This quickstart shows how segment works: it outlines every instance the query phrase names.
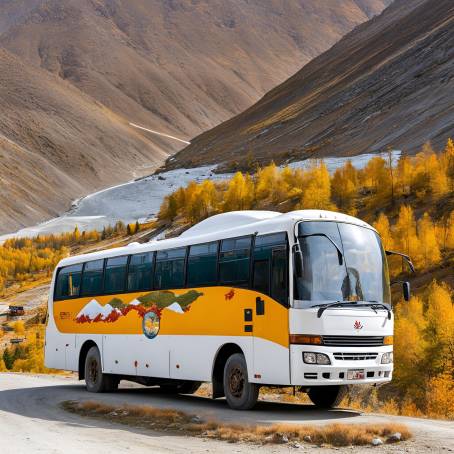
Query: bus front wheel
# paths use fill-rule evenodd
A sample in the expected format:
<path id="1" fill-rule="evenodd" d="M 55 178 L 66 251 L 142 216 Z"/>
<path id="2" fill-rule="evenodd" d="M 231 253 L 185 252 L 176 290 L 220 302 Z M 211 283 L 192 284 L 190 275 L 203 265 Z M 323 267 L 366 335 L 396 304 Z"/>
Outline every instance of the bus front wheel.
<path id="1" fill-rule="evenodd" d="M 231 408 L 237 410 L 248 410 L 254 407 L 257 401 L 259 393 L 259 385 L 249 382 L 248 377 L 247 364 L 244 355 L 239 353 L 235 353 L 227 359 L 224 370 L 223 384 L 225 396 L 228 403 Z"/>
<path id="2" fill-rule="evenodd" d="M 348 388 L 344 385 L 331 385 L 329 386 L 323 386 L 313 387 L 309 390 L 308 394 L 313 404 L 320 408 L 325 408 L 325 409 L 337 407 L 340 403 L 343 398 L 346 394 Z"/>
<path id="3" fill-rule="evenodd" d="M 102 373 L 101 358 L 99 350 L 96 346 L 92 346 L 88 352 L 85 361 L 85 376 L 86 388 L 88 392 L 98 393 L 103 392 L 110 392 L 115 391 L 118 387 L 119 381 L 115 376 Z"/>

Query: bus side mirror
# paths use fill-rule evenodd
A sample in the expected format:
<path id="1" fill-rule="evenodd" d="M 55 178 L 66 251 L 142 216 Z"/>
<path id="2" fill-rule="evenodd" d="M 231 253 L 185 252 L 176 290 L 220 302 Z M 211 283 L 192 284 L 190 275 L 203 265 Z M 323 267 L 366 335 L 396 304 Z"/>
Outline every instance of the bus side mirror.
<path id="1" fill-rule="evenodd" d="M 412 273 L 415 273 L 415 268 L 410 257 L 407 255 L 399 252 L 387 250 L 385 252 L 386 256 L 396 255 L 401 257 L 405 260 L 409 267 Z"/>
<path id="2" fill-rule="evenodd" d="M 409 301 L 411 297 L 410 284 L 408 281 L 404 281 L 406 282 L 402 282 L 403 296 L 405 301 Z"/>

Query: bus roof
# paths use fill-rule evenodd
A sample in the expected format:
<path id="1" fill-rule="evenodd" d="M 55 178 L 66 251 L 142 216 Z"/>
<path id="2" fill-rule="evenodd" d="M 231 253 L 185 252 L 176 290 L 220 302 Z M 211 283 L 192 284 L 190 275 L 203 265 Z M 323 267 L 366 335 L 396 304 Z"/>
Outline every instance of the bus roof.
<path id="1" fill-rule="evenodd" d="M 109 249 L 92 253 L 68 257 L 59 262 L 58 267 L 104 258 L 143 252 L 181 247 L 245 235 L 274 233 L 285 231 L 292 235 L 296 221 L 335 221 L 348 223 L 376 230 L 367 223 L 357 218 L 344 214 L 330 211 L 318 210 L 298 210 L 286 213 L 282 213 L 271 211 L 246 210 L 229 212 L 215 215 L 204 220 L 190 228 L 177 237 L 163 240 L 155 240 L 145 243 L 132 243 L 127 246 Z"/>

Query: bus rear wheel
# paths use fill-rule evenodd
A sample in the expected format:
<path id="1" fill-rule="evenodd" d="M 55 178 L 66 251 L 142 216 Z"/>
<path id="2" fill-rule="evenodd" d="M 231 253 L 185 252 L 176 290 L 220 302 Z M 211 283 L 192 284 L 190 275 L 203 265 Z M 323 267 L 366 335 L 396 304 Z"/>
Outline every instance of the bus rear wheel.
<path id="1" fill-rule="evenodd" d="M 308 394 L 313 404 L 320 408 L 324 408 L 325 409 L 337 407 L 347 392 L 347 387 L 344 385 L 331 385 L 329 386 L 323 386 L 313 387 L 309 390 Z"/>
<path id="2" fill-rule="evenodd" d="M 99 349 L 95 346 L 92 346 L 88 352 L 85 361 L 85 376 L 86 388 L 88 392 L 98 393 L 103 392 L 113 392 L 118 388 L 119 382 L 118 378 L 113 375 L 104 374 L 102 371 L 101 360 Z"/>
<path id="3" fill-rule="evenodd" d="M 228 358 L 225 365 L 224 372 L 223 383 L 225 396 L 228 403 L 231 408 L 237 410 L 248 410 L 254 407 L 257 401 L 259 393 L 259 385 L 249 382 L 248 377 L 247 364 L 244 355 L 239 353 L 235 353 Z"/>

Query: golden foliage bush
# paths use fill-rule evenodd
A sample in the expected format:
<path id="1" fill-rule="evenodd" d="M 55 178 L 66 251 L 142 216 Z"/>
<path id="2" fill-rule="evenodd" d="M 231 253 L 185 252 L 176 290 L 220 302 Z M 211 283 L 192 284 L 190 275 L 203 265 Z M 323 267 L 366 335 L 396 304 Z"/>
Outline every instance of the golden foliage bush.
<path id="1" fill-rule="evenodd" d="M 369 445 L 373 438 L 379 437 L 383 438 L 389 443 L 393 442 L 390 436 L 398 431 L 401 435 L 401 441 L 407 440 L 413 436 L 406 425 L 393 423 L 381 424 L 330 424 L 319 426 L 292 424 L 242 425 L 210 420 L 205 421 L 198 418 L 194 423 L 194 415 L 171 409 L 161 409 L 148 406 L 136 406 L 130 405 L 116 406 L 94 401 L 79 402 L 75 401 L 64 401 L 61 406 L 67 411 L 84 416 L 99 418 L 126 425 L 147 429 L 169 431 L 173 431 L 190 436 L 198 436 L 232 442 L 252 443 L 261 445 L 268 444 L 282 444 L 284 438 L 291 442 L 308 442 L 315 445 L 348 446 L 360 446 Z"/>
<path id="2" fill-rule="evenodd" d="M 44 350 L 45 328 L 44 324 L 39 324 L 27 328 L 25 332 L 26 337 L 24 342 L 15 346 L 10 346 L 4 350 L 0 359 L 0 371 L 24 372 L 37 373 L 42 373 L 55 372 L 47 369 L 44 365 Z"/>
<path id="3" fill-rule="evenodd" d="M 452 373 L 447 372 L 436 376 L 428 380 L 426 393 L 427 407 L 425 412 L 427 416 L 438 418 L 440 415 L 449 419 L 454 419 L 454 381 Z"/>
<path id="4" fill-rule="evenodd" d="M 13 323 L 13 327 L 15 334 L 20 335 L 24 335 L 25 333 L 25 329 L 24 322 L 21 320 L 19 320 Z"/>

